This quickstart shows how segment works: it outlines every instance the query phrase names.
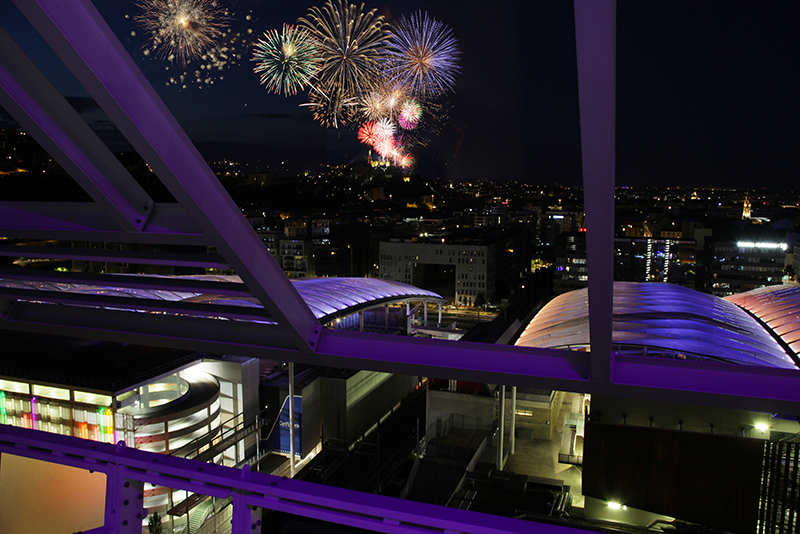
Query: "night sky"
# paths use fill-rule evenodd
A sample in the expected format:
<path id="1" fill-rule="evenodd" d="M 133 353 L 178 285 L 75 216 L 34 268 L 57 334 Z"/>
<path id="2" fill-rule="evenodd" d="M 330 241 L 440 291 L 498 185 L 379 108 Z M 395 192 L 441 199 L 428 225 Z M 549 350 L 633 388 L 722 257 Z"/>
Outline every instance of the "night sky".
<path id="1" fill-rule="evenodd" d="M 796 188 L 800 165 L 800 117 L 797 102 L 800 59 L 800 1 L 707 2 L 621 0 L 617 2 L 617 185 L 676 185 Z M 420 9 L 452 28 L 460 44 L 462 69 L 454 92 L 448 96 L 449 119 L 426 149 L 416 150 L 420 174 L 458 181 L 487 179 L 579 185 L 581 178 L 573 13 L 572 1 L 521 0 L 490 2 L 466 0 L 400 1 L 368 4 L 391 20 Z M 330 130 L 313 121 L 303 104 L 306 93 L 291 98 L 267 93 L 252 70 L 250 47 L 245 49 L 243 59 L 214 74 L 214 85 L 189 83 L 186 89 L 166 82 L 179 73 L 165 70 L 165 62 L 143 55 L 144 34 L 131 19 L 138 11 L 133 3 L 99 1 L 95 3 L 190 136 L 209 160 L 225 155 L 235 159 L 267 163 L 277 169 L 283 160 L 291 170 L 312 163 L 364 162 L 367 150 L 356 139 L 353 129 Z M 46 51 L 9 0 L 1 0 L 0 22 L 68 97 L 88 96 L 50 51 Z M 229 3 L 236 19 L 232 26 L 237 33 L 252 30 L 251 38 L 306 14 L 311 1 L 270 2 L 234 0 Z"/>

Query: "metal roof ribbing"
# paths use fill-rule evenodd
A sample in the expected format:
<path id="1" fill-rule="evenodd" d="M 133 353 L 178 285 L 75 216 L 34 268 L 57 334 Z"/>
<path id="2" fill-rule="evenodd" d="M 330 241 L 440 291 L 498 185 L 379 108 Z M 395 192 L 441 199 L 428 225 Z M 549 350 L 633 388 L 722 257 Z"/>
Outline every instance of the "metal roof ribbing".
<path id="1" fill-rule="evenodd" d="M 349 309 L 362 307 L 370 304 L 396 300 L 417 299 L 443 300 L 441 296 L 433 292 L 406 284 L 390 280 L 367 278 L 311 278 L 291 280 L 295 287 L 317 319 L 344 313 Z M 262 307 L 254 297 L 241 297 L 206 294 L 194 291 L 170 291 L 68 283 L 40 282 L 6 279 L 0 279 L 0 286 L 5 287 L 57 291 L 84 294 L 127 297 L 142 299 L 220 304 L 248 307 Z M 241 283 L 240 277 L 233 275 L 199 275 L 174 278 L 224 282 Z"/>
<path id="2" fill-rule="evenodd" d="M 752 317 L 729 301 L 673 284 L 615 282 L 613 304 L 613 344 L 660 350 L 680 355 L 717 359 L 744 364 L 784 367 L 794 367 L 792 360 L 769 333 Z M 587 289 L 582 289 L 561 295 L 546 305 L 529 324 L 518 340 L 517 345 L 549 348 L 588 347 L 590 342 Z M 794 311 L 800 310 L 800 302 Z"/>
<path id="3" fill-rule="evenodd" d="M 777 334 L 790 348 L 796 354 L 800 353 L 800 285 L 794 284 L 785 284 L 765 287 L 726 297 L 725 300 L 735 304 L 755 315 Z"/>

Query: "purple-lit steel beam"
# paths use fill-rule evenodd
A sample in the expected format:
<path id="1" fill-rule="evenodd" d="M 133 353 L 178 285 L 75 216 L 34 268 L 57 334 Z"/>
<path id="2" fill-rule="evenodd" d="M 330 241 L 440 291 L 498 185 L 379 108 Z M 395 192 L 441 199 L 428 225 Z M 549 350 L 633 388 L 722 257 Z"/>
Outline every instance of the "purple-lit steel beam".
<path id="1" fill-rule="evenodd" d="M 201 293 L 208 295 L 221 295 L 241 297 L 252 297 L 252 293 L 241 283 L 212 281 L 193 278 L 127 275 L 101 275 L 79 272 L 55 272 L 30 269 L 0 268 L 0 279 L 67 284 L 93 285 L 100 287 L 108 287 L 110 281 L 114 288 L 123 288 Z"/>
<path id="2" fill-rule="evenodd" d="M 233 497 L 233 534 L 250 534 L 258 530 L 248 507 L 258 507 L 375 531 L 395 534 L 442 533 L 491 534 L 519 533 L 566 534 L 578 532 L 597 532 L 568 526 L 521 520 L 375 495 L 253 472 L 248 469 L 237 469 L 87 440 L 4 425 L 0 425 L 0 454 L 11 454 L 53 463 L 105 473 L 113 486 L 108 490 L 106 501 L 107 519 L 116 534 L 126 534 L 125 513 L 139 511 L 125 509 L 124 499 L 138 498 L 133 483 L 125 487 L 125 481 L 144 482 L 221 498 Z M 109 512 L 108 506 L 122 507 Z"/>
<path id="3" fill-rule="evenodd" d="M 183 253 L 171 252 L 132 251 L 92 248 L 76 248 L 0 245 L 0 256 L 88 261 L 180 266 L 187 267 L 225 269 L 229 267 L 224 258 L 216 254 Z M 115 279 L 111 279 L 107 281 L 108 285 Z"/>
<path id="4" fill-rule="evenodd" d="M 145 227 L 153 207 L 153 201 L 66 100 L 4 30 L 0 26 L 0 103 L 33 138 L 66 170 L 116 224 L 117 229 L 125 231 L 139 231 Z"/>
<path id="5" fill-rule="evenodd" d="M 16 300 L 34 300 L 57 304 L 66 304 L 79 306 L 121 309 L 134 308 L 142 311 L 173 314 L 183 314 L 201 317 L 217 317 L 249 321 L 271 321 L 268 311 L 260 307 L 200 303 L 185 301 L 173 301 L 162 299 L 152 299 L 120 296 L 103 294 L 106 290 L 99 288 L 97 293 L 76 293 L 72 292 L 22 289 L 6 287 L 0 287 L 0 298 Z M 69 313 L 82 313 L 77 309 L 71 309 Z"/>
<path id="6" fill-rule="evenodd" d="M 147 228 L 141 232 L 128 232 L 120 230 L 113 219 L 97 204 L 89 202 L 0 202 L 0 234 L 6 237 L 29 239 L 47 239 L 104 242 L 132 242 L 146 244 L 166 244 L 208 246 L 209 242 L 179 204 L 172 203 L 156 203 L 149 218 Z"/>
<path id="7" fill-rule="evenodd" d="M 273 325 L 85 308 L 79 313 L 64 314 L 59 306 L 19 301 L 6 320 L 0 320 L 0 328 L 47 334 L 70 336 L 236 355 L 327 366 L 452 379 L 682 403 L 745 409 L 770 413 L 795 413 L 800 407 L 800 372 L 794 370 L 642 357 L 615 357 L 619 374 L 614 384 L 590 380 L 590 358 L 587 353 L 556 350 L 349 332 L 326 329 L 321 334 L 319 351 L 315 354 L 297 351 L 280 328 Z"/>
<path id="8" fill-rule="evenodd" d="M 575 0 L 574 4 L 583 174 L 584 208 L 586 215 L 586 239 L 592 370 L 592 380 L 599 382 L 613 381 L 612 324 L 614 241 L 615 127 L 615 0 Z"/>
<path id="9" fill-rule="evenodd" d="M 319 323 L 240 211 L 125 49 L 89 0 L 14 0 L 17 6 L 81 83 L 194 220 L 213 246 L 227 259 L 231 266 L 269 312 L 285 329 L 300 350 L 314 351 L 321 328 Z"/>

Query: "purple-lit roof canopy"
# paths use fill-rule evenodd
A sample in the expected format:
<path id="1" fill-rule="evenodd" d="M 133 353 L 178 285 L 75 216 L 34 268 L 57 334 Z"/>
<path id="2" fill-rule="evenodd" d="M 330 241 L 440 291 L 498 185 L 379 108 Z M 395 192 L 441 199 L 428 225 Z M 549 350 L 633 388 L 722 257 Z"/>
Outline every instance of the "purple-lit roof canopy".
<path id="1" fill-rule="evenodd" d="M 411 300 L 443 302 L 443 298 L 436 293 L 406 284 L 389 280 L 368 278 L 313 278 L 292 280 L 293 284 L 316 318 L 324 324 L 337 318 L 355 313 L 366 308 Z M 263 308 L 254 297 L 234 294 L 221 295 L 190 290 L 170 289 L 152 289 L 137 287 L 122 287 L 128 281 L 120 277 L 120 286 L 102 286 L 89 284 L 0 279 L 0 287 L 69 293 L 77 295 L 96 295 L 136 299 L 140 301 L 138 305 L 131 300 L 130 308 L 126 303 L 125 308 L 133 310 L 154 310 L 152 306 L 143 306 L 144 301 L 165 301 L 217 305 L 220 311 L 219 316 L 228 316 L 222 309 L 228 307 Z M 149 277 L 156 279 L 226 283 L 241 286 L 239 292 L 244 293 L 248 291 L 238 276 L 207 275 L 178 277 Z M 213 305 L 203 309 L 203 315 L 213 315 Z"/>
<path id="2" fill-rule="evenodd" d="M 790 356 L 759 322 L 735 305 L 723 299 L 671 284 L 614 282 L 612 343 L 615 351 L 624 354 L 659 356 L 683 359 L 711 359 L 743 364 L 791 368 L 795 366 Z M 516 344 L 531 347 L 585 349 L 590 345 L 587 289 L 581 289 L 558 296 L 545 306 L 528 325 Z"/>
<path id="3" fill-rule="evenodd" d="M 796 354 L 800 353 L 800 286 L 796 284 L 789 284 L 765 287 L 726 297 L 724 299 L 745 309 L 763 321 L 771 330 L 781 337 L 784 343 Z"/>

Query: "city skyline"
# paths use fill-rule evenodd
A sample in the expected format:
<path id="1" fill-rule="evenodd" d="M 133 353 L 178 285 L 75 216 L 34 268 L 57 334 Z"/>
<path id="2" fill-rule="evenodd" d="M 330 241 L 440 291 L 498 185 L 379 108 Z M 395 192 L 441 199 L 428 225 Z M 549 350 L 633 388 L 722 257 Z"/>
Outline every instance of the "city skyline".
<path id="1" fill-rule="evenodd" d="M 618 2 L 617 19 L 617 184 L 687 185 L 747 188 L 753 183 L 791 187 L 799 160 L 796 154 L 798 110 L 793 97 L 797 83 L 797 37 L 791 30 L 800 17 L 797 5 L 757 5 L 743 1 L 726 6 L 725 11 L 688 2 L 657 6 Z M 505 2 L 498 5 L 464 4 L 444 0 L 426 3 L 410 1 L 368 4 L 391 21 L 421 9 L 453 30 L 461 52 L 461 70 L 452 93 L 445 100 L 450 107 L 449 118 L 427 148 L 418 150 L 418 171 L 426 177 L 460 181 L 485 179 L 578 185 L 581 178 L 573 13 L 572 4 Z M 366 161 L 367 148 L 358 142 L 355 129 L 331 129 L 313 121 L 306 107 L 307 90 L 293 97 L 272 94 L 259 84 L 248 46 L 239 61 L 229 61 L 220 72 L 208 75 L 214 84 L 187 84 L 186 89 L 168 81 L 182 70 L 144 53 L 145 36 L 133 19 L 139 11 L 134 3 L 97 6 L 206 159 L 261 160 L 261 165 L 279 169 L 283 160 L 297 169 L 318 163 L 354 163 Z M 234 29 L 248 40 L 302 17 L 314 3 L 272 6 L 262 2 L 230 2 Z M 2 6 L 4 26 L 68 97 L 86 97 L 86 93 L 30 34 L 35 34 L 12 5 Z"/>

